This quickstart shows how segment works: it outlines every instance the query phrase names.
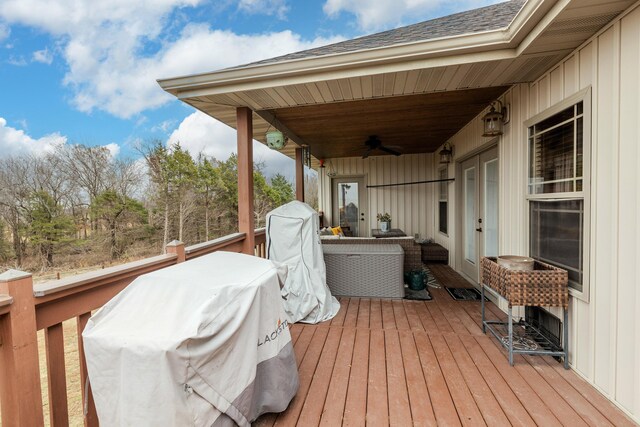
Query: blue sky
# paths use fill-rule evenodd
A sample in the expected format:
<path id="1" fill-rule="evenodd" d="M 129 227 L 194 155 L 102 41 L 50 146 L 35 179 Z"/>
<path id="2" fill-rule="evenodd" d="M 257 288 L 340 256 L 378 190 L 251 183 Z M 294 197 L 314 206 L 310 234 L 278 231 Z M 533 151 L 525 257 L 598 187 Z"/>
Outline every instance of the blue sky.
<path id="1" fill-rule="evenodd" d="M 193 152 L 201 151 L 224 160 L 235 148 L 235 134 L 227 127 L 181 103 L 162 91 L 156 83 L 156 79 L 214 70 L 313 47 L 494 3 L 495 0 L 444 1 L 440 0 L 114 0 L 99 2 L 92 0 L 0 0 L 0 155 L 43 152 L 58 144 L 78 143 L 107 146 L 118 156 L 136 156 L 134 145 L 150 139 L 180 142 Z M 288 158 L 262 147 L 256 147 L 256 157 L 266 163 L 268 172 L 290 167 Z"/>

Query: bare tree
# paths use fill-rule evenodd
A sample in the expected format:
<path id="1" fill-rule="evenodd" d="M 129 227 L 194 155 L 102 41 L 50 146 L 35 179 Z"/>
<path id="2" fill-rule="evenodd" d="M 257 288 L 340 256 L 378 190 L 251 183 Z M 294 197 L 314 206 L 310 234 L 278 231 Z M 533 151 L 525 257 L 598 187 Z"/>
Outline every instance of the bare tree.
<path id="1" fill-rule="evenodd" d="M 313 172 L 305 175 L 304 180 L 304 192 L 305 202 L 317 211 L 319 206 L 318 199 L 318 178 L 317 173 Z"/>
<path id="2" fill-rule="evenodd" d="M 27 156 L 17 156 L 0 160 L 0 214 L 9 228 L 10 233 L 12 237 L 12 244 L 17 266 L 21 266 L 23 261 L 24 253 L 24 241 L 25 237 L 23 232 L 25 223 L 25 212 L 27 211 L 30 192 L 28 185 L 30 178 L 30 168 Z"/>
<path id="3" fill-rule="evenodd" d="M 64 145 L 59 147 L 55 154 L 62 172 L 67 180 L 69 186 L 76 187 L 81 191 L 76 193 L 75 202 L 80 202 L 85 199 L 83 204 L 85 208 L 91 205 L 93 201 L 97 197 L 107 189 L 110 181 L 112 162 L 111 154 L 107 148 L 96 146 L 91 147 L 77 144 L 75 145 Z M 96 231 L 97 225 L 95 220 L 90 217 L 91 228 Z"/>

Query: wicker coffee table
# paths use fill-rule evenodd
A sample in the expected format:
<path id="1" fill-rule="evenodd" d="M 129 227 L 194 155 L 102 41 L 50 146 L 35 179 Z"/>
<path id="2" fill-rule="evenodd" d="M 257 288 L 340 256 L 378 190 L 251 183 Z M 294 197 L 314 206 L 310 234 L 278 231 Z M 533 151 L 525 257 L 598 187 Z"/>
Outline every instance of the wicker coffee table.
<path id="1" fill-rule="evenodd" d="M 483 333 L 489 330 L 507 350 L 509 362 L 513 367 L 513 358 L 514 354 L 548 355 L 552 356 L 563 357 L 565 370 L 569 368 L 568 353 L 568 275 L 566 271 L 548 264 L 536 261 L 533 270 L 529 271 L 514 270 L 498 265 L 496 258 L 482 258 L 482 265 L 481 304 Z M 519 324 L 524 332 L 514 339 L 514 329 L 512 311 L 512 306 L 563 307 L 563 348 L 552 342 L 534 326 L 522 320 Z M 507 322 L 492 320 L 485 320 L 485 287 L 490 288 L 508 302 L 508 317 Z M 498 328 L 507 329 L 507 336 L 499 333 Z"/>

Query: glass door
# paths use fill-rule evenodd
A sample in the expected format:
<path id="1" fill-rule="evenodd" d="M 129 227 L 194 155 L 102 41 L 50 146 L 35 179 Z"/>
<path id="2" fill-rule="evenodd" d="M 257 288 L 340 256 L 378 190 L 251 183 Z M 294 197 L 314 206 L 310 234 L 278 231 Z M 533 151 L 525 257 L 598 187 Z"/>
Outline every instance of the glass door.
<path id="1" fill-rule="evenodd" d="M 461 211 L 462 231 L 460 240 L 461 244 L 461 249 L 459 258 L 462 272 L 478 284 L 480 275 L 480 259 L 485 256 L 497 256 L 499 247 L 498 234 L 498 211 L 499 189 L 497 148 L 493 148 L 461 163 Z"/>
<path id="2" fill-rule="evenodd" d="M 334 178 L 332 187 L 333 191 L 333 216 L 332 225 L 335 226 L 339 225 L 347 236 L 367 236 L 365 205 L 366 207 L 366 189 L 363 176 L 354 178 Z"/>
<path id="3" fill-rule="evenodd" d="M 498 256 L 498 199 L 499 195 L 498 178 L 498 166 L 497 149 L 493 149 L 488 152 L 481 155 L 480 160 L 482 171 L 482 183 L 481 218 L 483 218 L 482 233 L 482 245 L 481 256 L 484 257 L 488 256 L 493 257 Z"/>
<path id="4" fill-rule="evenodd" d="M 466 161 L 462 164 L 462 233 L 462 271 L 473 280 L 478 281 L 478 244 L 479 240 L 477 222 L 479 217 L 478 213 L 479 209 L 478 204 L 478 158 L 475 157 Z"/>

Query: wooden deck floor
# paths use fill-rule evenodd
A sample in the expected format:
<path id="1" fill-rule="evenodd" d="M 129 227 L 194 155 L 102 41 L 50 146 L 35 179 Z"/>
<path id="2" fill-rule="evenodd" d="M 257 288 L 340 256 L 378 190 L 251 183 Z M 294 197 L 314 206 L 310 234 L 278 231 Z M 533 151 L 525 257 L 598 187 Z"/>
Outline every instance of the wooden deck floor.
<path id="1" fill-rule="evenodd" d="M 515 367 L 510 367 L 504 352 L 495 339 L 483 334 L 480 327 L 480 302 L 456 302 L 442 289 L 434 289 L 434 301 L 424 302 L 370 299 L 341 299 L 341 311 L 332 321 L 317 325 L 296 324 L 291 329 L 300 375 L 300 389 L 285 413 L 264 415 L 254 424 L 261 426 L 337 426 L 390 425 L 395 426 L 466 425 L 481 426 L 524 425 L 556 426 L 607 425 L 622 426 L 635 424 L 595 389 L 571 371 L 565 371 L 560 363 L 548 357 L 517 357 Z M 467 282 L 446 266 L 432 266 L 432 270 L 441 283 L 451 286 L 467 286 Z M 492 316 L 502 317 L 503 313 L 490 303 L 488 309 Z"/>

